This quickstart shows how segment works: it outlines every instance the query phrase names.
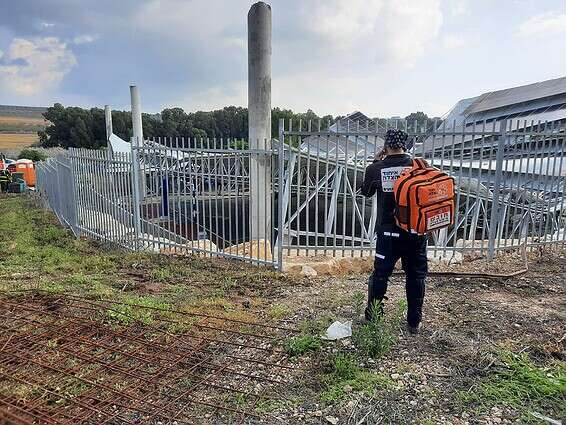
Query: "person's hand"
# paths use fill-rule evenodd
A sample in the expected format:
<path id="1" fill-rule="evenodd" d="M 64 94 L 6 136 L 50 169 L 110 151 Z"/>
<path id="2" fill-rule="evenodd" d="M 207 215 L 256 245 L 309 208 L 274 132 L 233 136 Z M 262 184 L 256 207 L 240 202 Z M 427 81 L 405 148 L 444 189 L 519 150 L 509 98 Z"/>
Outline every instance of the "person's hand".
<path id="1" fill-rule="evenodd" d="M 385 158 L 386 154 L 385 148 L 383 148 L 376 154 L 375 159 L 378 160 L 383 160 Z"/>

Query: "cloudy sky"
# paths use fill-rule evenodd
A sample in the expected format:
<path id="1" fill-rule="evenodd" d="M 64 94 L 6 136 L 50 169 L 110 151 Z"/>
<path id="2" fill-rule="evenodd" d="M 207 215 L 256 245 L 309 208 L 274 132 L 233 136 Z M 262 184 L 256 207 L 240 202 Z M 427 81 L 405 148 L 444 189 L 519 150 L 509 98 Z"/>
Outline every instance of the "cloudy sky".
<path id="1" fill-rule="evenodd" d="M 418 109 L 432 115 L 443 115 L 457 100 L 489 91 L 566 75 L 566 1 L 559 0 L 271 0 L 273 16 L 273 105 L 304 112 L 308 107 L 320 114 L 343 114 L 359 109 L 371 116 L 405 115 Z M 0 104 L 46 106 L 56 102 L 87 107 L 109 104 L 116 108 L 129 109 L 129 84 L 134 83 L 140 86 L 144 111 L 156 112 L 167 106 L 181 106 L 188 110 L 208 110 L 228 105 L 247 105 L 246 15 L 252 0 L 0 0 Z"/>

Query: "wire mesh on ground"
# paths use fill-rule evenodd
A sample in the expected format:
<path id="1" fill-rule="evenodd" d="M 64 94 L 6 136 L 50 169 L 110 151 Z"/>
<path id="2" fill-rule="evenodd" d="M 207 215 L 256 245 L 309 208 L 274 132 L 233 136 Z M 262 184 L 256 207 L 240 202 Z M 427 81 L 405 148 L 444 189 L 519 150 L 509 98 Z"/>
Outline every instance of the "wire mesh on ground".
<path id="1" fill-rule="evenodd" d="M 159 309 L 103 300 L 95 301 L 70 295 L 35 292 L 0 294 L 0 423 L 21 424 L 74 424 L 81 423 L 104 424 L 160 423 L 193 424 L 216 423 L 272 423 L 259 413 L 262 405 L 278 398 L 274 395 L 291 368 L 275 341 L 295 331 L 290 329 L 203 314 Z"/>

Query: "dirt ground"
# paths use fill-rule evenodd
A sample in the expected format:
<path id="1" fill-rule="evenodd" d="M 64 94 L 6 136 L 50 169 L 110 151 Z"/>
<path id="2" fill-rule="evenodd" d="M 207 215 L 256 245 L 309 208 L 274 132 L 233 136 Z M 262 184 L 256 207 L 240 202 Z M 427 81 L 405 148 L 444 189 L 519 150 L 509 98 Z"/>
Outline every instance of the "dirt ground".
<path id="1" fill-rule="evenodd" d="M 298 406 L 291 417 L 294 423 L 328 423 L 327 417 L 340 419 L 338 423 L 356 424 L 361 423 L 440 423 L 451 424 L 532 422 L 538 423 L 535 417 L 521 417 L 515 409 L 495 405 L 488 409 L 481 408 L 480 403 L 467 403 L 461 399 L 462 392 L 475 391 L 479 383 L 502 363 L 497 357 L 498 350 L 508 350 L 515 353 L 529 353 L 530 357 L 543 365 L 565 360 L 566 318 L 566 250 L 530 255 L 530 270 L 526 274 L 510 279 L 449 278 L 432 276 L 428 279 L 424 311 L 424 322 L 420 334 L 414 337 L 401 329 L 398 341 L 384 357 L 370 361 L 369 366 L 391 378 L 394 386 L 371 395 L 349 394 L 337 405 L 311 404 Z M 358 321 L 359 313 L 353 307 L 356 292 L 366 290 L 366 276 L 315 282 L 310 287 L 287 291 L 281 299 L 289 305 L 301 305 L 292 321 L 329 315 L 331 319 Z M 394 276 L 389 286 L 386 313 L 392 315 L 397 302 L 405 297 L 403 276 Z M 316 374 L 320 365 L 315 358 L 305 358 L 304 365 L 308 371 L 305 380 Z M 352 342 L 346 340 L 345 344 L 331 342 L 326 350 L 348 349 Z M 558 420 L 566 413 L 563 408 L 559 413 Z M 564 374 L 561 383 L 564 390 Z"/>
<path id="2" fill-rule="evenodd" d="M 566 248 L 528 253 L 529 271 L 517 277 L 489 279 L 430 276 L 427 283 L 423 325 L 418 336 L 408 335 L 403 326 L 404 285 L 402 276 L 395 274 L 390 283 L 384 321 L 373 327 L 360 321 L 365 299 L 367 276 L 308 279 L 282 275 L 271 270 L 223 260 L 119 252 L 85 239 L 77 240 L 58 226 L 53 216 L 42 211 L 32 202 L 20 197 L 0 197 L 0 291 L 39 289 L 54 294 L 75 294 L 85 298 L 182 311 L 192 314 L 211 314 L 245 322 L 274 325 L 295 329 L 273 342 L 273 349 L 283 349 L 287 354 L 285 383 L 269 388 L 269 399 L 253 407 L 263 419 L 249 418 L 244 423 L 316 424 L 446 424 L 555 423 L 566 418 Z M 510 252 L 488 265 L 483 259 L 465 263 L 462 270 L 510 272 L 523 264 L 519 254 Z M 335 341 L 325 341 L 319 337 L 334 320 L 353 321 L 353 337 Z M 377 353 L 367 354 L 361 335 L 366 331 L 378 339 Z M 217 419 L 202 423 L 235 423 L 231 418 Z"/>

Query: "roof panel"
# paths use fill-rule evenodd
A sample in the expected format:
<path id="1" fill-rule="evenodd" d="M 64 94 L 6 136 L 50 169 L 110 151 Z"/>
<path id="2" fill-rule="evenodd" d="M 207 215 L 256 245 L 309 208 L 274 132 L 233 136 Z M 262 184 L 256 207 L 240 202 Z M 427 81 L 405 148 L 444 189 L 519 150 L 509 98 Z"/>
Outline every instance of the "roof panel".
<path id="1" fill-rule="evenodd" d="M 556 79 L 539 82 L 523 86 L 496 91 L 485 93 L 477 98 L 477 100 L 468 107 L 464 112 L 465 115 L 485 111 L 502 107 L 512 104 L 527 102 L 542 98 L 554 96 L 566 93 L 566 77 L 562 77 Z"/>

